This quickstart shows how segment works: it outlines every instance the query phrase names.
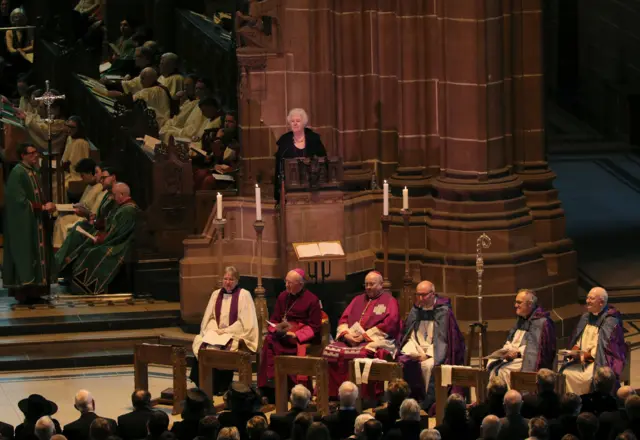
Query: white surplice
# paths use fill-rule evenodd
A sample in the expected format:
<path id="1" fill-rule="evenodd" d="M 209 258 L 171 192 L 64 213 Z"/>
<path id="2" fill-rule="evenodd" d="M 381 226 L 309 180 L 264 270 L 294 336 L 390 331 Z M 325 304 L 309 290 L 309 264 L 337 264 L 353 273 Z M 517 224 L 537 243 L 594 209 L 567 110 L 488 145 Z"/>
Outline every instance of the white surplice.
<path id="1" fill-rule="evenodd" d="M 502 349 L 511 350 L 516 350 L 520 353 L 521 357 L 517 358 L 503 366 L 500 366 L 497 373 L 506 383 L 509 389 L 510 387 L 510 378 L 511 372 L 518 372 L 522 370 L 523 359 L 526 347 L 523 343 L 526 334 L 525 330 L 517 329 L 511 341 L 506 341 Z M 493 360 L 488 365 L 488 367 L 493 365 L 496 362 L 505 362 L 501 360 Z M 494 377 L 496 374 L 495 368 L 491 373 L 490 377 Z"/>
<path id="2" fill-rule="evenodd" d="M 412 331 L 409 339 L 402 348 L 402 353 L 409 355 L 427 355 L 427 359 L 420 363 L 422 373 L 425 383 L 426 389 L 428 390 L 430 379 L 434 365 L 434 346 L 433 341 L 434 325 L 435 321 L 431 320 L 422 320 L 416 332 Z M 426 310 L 432 310 L 432 308 Z"/>
<path id="3" fill-rule="evenodd" d="M 591 390 L 592 381 L 594 372 L 594 362 L 586 365 L 578 364 L 571 365 L 563 370 L 566 380 L 566 392 L 571 392 L 579 395 L 588 394 Z M 585 327 L 577 345 L 579 346 L 581 351 L 587 351 L 595 360 L 597 349 L 598 337 L 599 331 L 597 327 L 588 323 Z"/>

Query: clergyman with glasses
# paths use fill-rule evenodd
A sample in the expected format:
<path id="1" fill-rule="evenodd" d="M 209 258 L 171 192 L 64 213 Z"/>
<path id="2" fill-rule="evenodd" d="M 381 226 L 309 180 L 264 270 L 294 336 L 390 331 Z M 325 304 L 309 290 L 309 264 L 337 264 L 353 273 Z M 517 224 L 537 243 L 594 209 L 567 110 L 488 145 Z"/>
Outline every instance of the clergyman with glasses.
<path id="1" fill-rule="evenodd" d="M 37 302 L 42 296 L 47 294 L 47 277 L 50 273 L 46 266 L 50 264 L 52 251 L 50 238 L 46 233 L 45 223 L 50 215 L 56 211 L 55 204 L 48 200 L 42 187 L 39 165 L 39 152 L 31 143 L 23 143 L 16 148 L 20 161 L 9 174 L 5 190 L 5 214 L 3 280 L 4 285 L 9 288 L 10 294 L 21 302 Z"/>
<path id="2" fill-rule="evenodd" d="M 411 396 L 421 403 L 422 408 L 428 411 L 435 402 L 435 382 L 432 373 L 434 366 L 445 365 L 464 365 L 465 343 L 452 309 L 448 298 L 438 296 L 434 284 L 429 281 L 422 281 L 417 285 L 414 305 L 410 312 L 405 325 L 405 330 L 401 345 L 401 353 L 398 361 L 403 364 L 404 377 L 411 390 Z"/>
<path id="3" fill-rule="evenodd" d="M 538 298 L 532 290 L 522 289 L 517 292 L 514 306 L 517 317 L 515 324 L 508 333 L 506 342 L 501 349 L 489 356 L 493 358 L 488 365 L 491 377 L 498 375 L 503 378 L 510 388 L 510 378 L 511 372 L 535 372 L 542 368 L 552 369 L 554 357 L 556 353 L 556 345 L 555 326 L 548 313 L 538 304 Z"/>

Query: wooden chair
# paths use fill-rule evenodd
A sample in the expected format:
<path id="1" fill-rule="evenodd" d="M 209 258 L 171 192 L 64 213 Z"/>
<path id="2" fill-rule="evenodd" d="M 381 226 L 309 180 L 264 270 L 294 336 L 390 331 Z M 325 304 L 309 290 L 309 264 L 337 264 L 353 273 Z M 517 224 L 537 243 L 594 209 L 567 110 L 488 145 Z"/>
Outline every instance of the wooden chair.
<path id="1" fill-rule="evenodd" d="M 288 375 L 302 375 L 315 377 L 317 393 L 316 402 L 318 412 L 324 415 L 329 415 L 328 370 L 328 361 L 320 357 L 275 356 L 275 383 L 276 405 L 276 413 L 282 414 L 287 412 L 287 408 L 289 395 L 288 382 Z"/>
<path id="2" fill-rule="evenodd" d="M 186 397 L 187 386 L 186 361 L 186 357 L 187 351 L 185 347 L 155 344 L 148 344 L 144 343 L 135 345 L 134 358 L 134 377 L 135 389 L 139 389 L 148 390 L 148 364 L 167 365 L 173 367 L 173 400 L 167 400 L 160 398 L 152 400 L 152 404 L 164 404 L 173 405 L 172 414 L 175 415 L 181 413 L 181 403 Z"/>
<path id="3" fill-rule="evenodd" d="M 238 371 L 239 375 L 239 381 L 251 387 L 252 383 L 252 362 L 254 358 L 254 354 L 244 351 L 228 351 L 209 348 L 207 348 L 199 351 L 198 356 L 200 387 L 209 397 L 213 398 L 212 391 L 214 387 L 212 369 Z"/>
<path id="4" fill-rule="evenodd" d="M 486 389 L 489 378 L 489 373 L 476 368 L 466 368 L 453 366 L 451 373 L 451 386 L 472 387 L 476 389 L 476 401 L 483 402 L 486 397 Z M 448 395 L 448 387 L 441 385 L 442 381 L 442 366 L 436 366 L 433 371 L 435 384 L 436 412 L 436 425 L 442 423 L 445 408 Z"/>
<path id="5" fill-rule="evenodd" d="M 403 378 L 403 369 L 402 364 L 394 362 L 387 362 L 385 363 L 379 362 L 372 363 L 369 375 L 369 380 L 382 381 L 390 381 L 394 379 L 399 379 Z M 356 383 L 356 374 L 355 372 L 356 364 L 353 359 L 349 364 L 349 380 L 354 383 Z M 357 385 L 359 389 L 358 398 L 356 401 L 356 408 L 358 412 L 362 412 L 362 392 L 361 385 Z"/>
<path id="6" fill-rule="evenodd" d="M 510 387 L 522 393 L 527 392 L 535 395 L 538 391 L 537 380 L 537 372 L 512 372 L 510 376 Z M 554 390 L 559 395 L 563 395 L 565 392 L 566 384 L 565 375 L 556 372 L 555 377 L 555 383 Z"/>

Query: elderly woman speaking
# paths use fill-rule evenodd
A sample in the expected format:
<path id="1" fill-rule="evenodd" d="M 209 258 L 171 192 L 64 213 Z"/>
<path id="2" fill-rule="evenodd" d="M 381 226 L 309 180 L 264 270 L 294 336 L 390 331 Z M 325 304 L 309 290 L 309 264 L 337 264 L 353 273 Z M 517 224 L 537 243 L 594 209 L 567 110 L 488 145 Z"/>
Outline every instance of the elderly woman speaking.
<path id="1" fill-rule="evenodd" d="M 282 163 L 284 159 L 288 159 L 300 157 L 323 157 L 327 156 L 325 148 L 319 135 L 312 130 L 306 127 L 308 123 L 308 118 L 307 114 L 303 109 L 295 108 L 290 111 L 286 121 L 292 130 L 281 136 L 277 142 L 278 149 L 275 155 L 276 163 L 276 172 L 274 181 L 275 185 L 274 197 L 277 203 L 279 203 L 280 195 L 280 187 L 281 183 L 280 179 Z"/>
<path id="2" fill-rule="evenodd" d="M 221 350 L 229 350 L 233 351 L 246 350 L 253 352 L 257 351 L 259 333 L 258 324 L 254 301 L 251 295 L 247 290 L 239 288 L 239 273 L 235 267 L 230 266 L 225 269 L 222 289 L 215 290 L 210 299 L 202 320 L 200 334 L 195 337 L 192 348 L 196 358 L 192 367 L 190 378 L 194 383 L 199 384 L 198 363 L 197 359 L 200 351 L 209 347 Z M 214 393 L 218 394 L 226 392 L 233 378 L 233 371 L 214 370 Z"/>

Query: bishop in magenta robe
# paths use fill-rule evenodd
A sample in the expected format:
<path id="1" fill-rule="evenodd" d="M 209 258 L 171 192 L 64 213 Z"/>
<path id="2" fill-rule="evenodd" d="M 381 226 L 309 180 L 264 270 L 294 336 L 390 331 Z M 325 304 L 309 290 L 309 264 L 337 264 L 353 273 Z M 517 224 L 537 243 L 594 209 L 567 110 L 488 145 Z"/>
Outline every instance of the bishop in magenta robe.
<path id="1" fill-rule="evenodd" d="M 275 356 L 282 355 L 289 355 L 306 356 L 306 343 L 319 343 L 321 336 L 322 312 L 319 299 L 311 292 L 304 288 L 304 270 L 296 269 L 289 272 L 286 277 L 286 290 L 279 295 L 273 312 L 270 318 L 269 332 L 265 338 L 262 349 L 258 374 L 258 386 L 261 390 L 264 397 L 271 401 L 274 396 Z M 296 376 L 289 376 L 290 384 L 296 384 L 303 381 Z"/>
<path id="2" fill-rule="evenodd" d="M 378 272 L 370 272 L 365 279 L 365 286 L 366 292 L 355 297 L 346 309 L 339 320 L 335 342 L 324 348 L 323 357 L 327 359 L 329 364 L 329 395 L 333 398 L 338 397 L 338 387 L 349 378 L 348 370 L 350 360 L 358 358 L 395 358 L 396 352 L 396 343 L 400 330 L 400 318 L 397 300 L 387 291 L 383 290 L 383 278 Z M 371 398 L 373 392 L 377 396 L 383 393 L 383 383 L 373 383 L 373 387 L 363 387 L 364 394 Z"/>

